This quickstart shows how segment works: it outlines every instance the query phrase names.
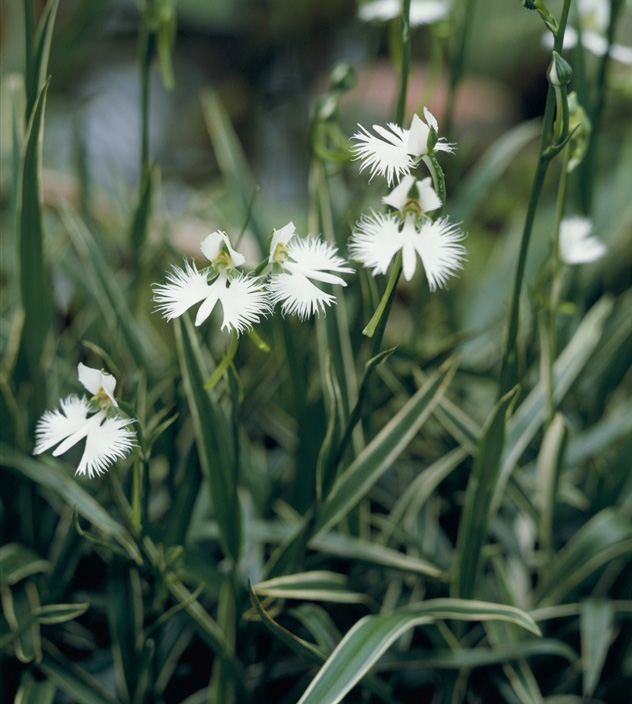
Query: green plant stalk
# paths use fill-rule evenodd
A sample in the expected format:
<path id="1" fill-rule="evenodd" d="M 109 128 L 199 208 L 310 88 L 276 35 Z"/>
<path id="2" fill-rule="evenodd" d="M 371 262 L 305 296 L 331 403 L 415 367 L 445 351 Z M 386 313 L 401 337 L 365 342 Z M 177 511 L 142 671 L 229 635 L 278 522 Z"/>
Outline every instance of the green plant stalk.
<path id="1" fill-rule="evenodd" d="M 132 487 L 132 513 L 131 518 L 132 526 L 136 529 L 140 528 L 141 524 L 141 504 L 142 482 L 142 468 L 138 449 L 136 449 L 134 453 Z"/>
<path id="2" fill-rule="evenodd" d="M 547 170 L 552 157 L 548 152 L 549 142 L 553 131 L 555 115 L 556 98 L 553 86 L 549 84 L 544 114 L 539 157 L 528 205 L 521 241 L 510 307 L 510 314 L 503 346 L 503 355 L 498 394 L 499 398 L 509 391 L 516 384 L 518 356 L 517 341 L 519 325 L 520 296 L 526 265 L 529 244 L 538 204 Z M 566 25 L 570 8 L 571 0 L 564 0 L 558 33 L 555 38 L 554 51 L 561 52 Z"/>
<path id="3" fill-rule="evenodd" d="M 622 0 L 613 0 L 611 4 L 610 19 L 606 37 L 607 43 L 607 48 L 599 63 L 596 79 L 596 95 L 592 111 L 589 111 L 592 128 L 586 153 L 582 162 L 579 181 L 580 193 L 580 206 L 585 215 L 589 216 L 592 211 L 594 196 L 594 185 L 596 146 L 605 107 L 607 87 L 607 73 L 610 61 L 611 49 L 613 44 L 617 26 L 624 4 Z"/>
<path id="4" fill-rule="evenodd" d="M 549 303 L 548 328 L 548 363 L 546 373 L 546 381 L 548 412 L 548 419 L 547 426 L 552 422 L 556 409 L 554 397 L 554 383 L 553 366 L 556 358 L 557 336 L 557 319 L 561 290 L 561 274 L 559 244 L 559 237 L 560 227 L 564 212 L 567 194 L 568 174 L 568 165 L 570 153 L 570 147 L 568 144 L 563 151 L 563 160 L 558 191 L 553 238 L 551 290 Z"/>
<path id="5" fill-rule="evenodd" d="M 25 39 L 25 84 L 26 90 L 25 121 L 25 125 L 28 123 L 36 98 L 38 86 L 35 85 L 35 72 L 33 50 L 34 24 L 33 15 L 32 0 L 23 0 Z"/>
<path id="6" fill-rule="evenodd" d="M 450 141 L 454 128 L 454 117 L 458 87 L 464 74 L 465 60 L 467 52 L 468 41 L 471 34 L 470 30 L 473 24 L 473 19 L 475 7 L 475 0 L 464 0 L 465 8 L 458 29 L 458 34 L 456 42 L 456 47 L 449 63 L 450 73 L 449 79 L 447 103 L 445 119 L 445 131 L 448 141 Z"/>
<path id="7" fill-rule="evenodd" d="M 370 338 L 375 336 L 371 357 L 379 353 L 384 332 L 392 304 L 396 287 L 402 272 L 402 260 L 400 252 L 393 266 L 388 282 L 375 313 L 363 331 L 364 335 Z M 411 45 L 410 24 L 409 18 L 410 12 L 410 0 L 404 0 L 401 19 L 402 55 L 400 89 L 397 107 L 396 123 L 402 128 L 404 121 L 408 81 L 410 66 Z"/>

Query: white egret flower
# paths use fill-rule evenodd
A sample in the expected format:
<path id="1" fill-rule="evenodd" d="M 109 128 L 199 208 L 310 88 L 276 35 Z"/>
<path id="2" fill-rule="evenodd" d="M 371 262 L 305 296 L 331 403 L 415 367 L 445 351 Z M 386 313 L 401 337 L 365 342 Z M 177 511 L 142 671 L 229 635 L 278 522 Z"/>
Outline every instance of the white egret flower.
<path id="1" fill-rule="evenodd" d="M 584 47 L 593 54 L 598 57 L 604 56 L 609 48 L 606 35 L 610 20 L 611 4 L 610 0 L 578 0 L 577 7 L 582 30 L 582 42 Z M 610 49 L 611 58 L 623 64 L 632 65 L 632 47 L 613 43 Z M 572 27 L 567 27 L 564 35 L 563 46 L 565 50 L 574 48 L 577 44 L 579 39 L 577 30 Z M 548 48 L 553 48 L 554 42 L 553 36 L 548 31 L 543 38 L 543 43 Z"/>
<path id="2" fill-rule="evenodd" d="M 563 220 L 560 224 L 559 237 L 559 250 L 561 259 L 568 265 L 589 263 L 597 260 L 604 256 L 607 251 L 607 246 L 591 234 L 592 228 L 592 222 L 586 218 L 575 216 Z"/>
<path id="3" fill-rule="evenodd" d="M 185 262 L 185 269 L 176 267 L 167 275 L 168 283 L 154 285 L 154 301 L 158 304 L 157 308 L 168 321 L 179 316 L 191 307 L 201 302 L 195 320 L 195 325 L 199 326 L 208 318 L 218 301 L 221 303 L 224 315 L 222 329 L 233 330 L 240 333 L 259 321 L 260 317 L 270 312 L 270 306 L 264 284 L 255 278 L 235 272 L 235 268 L 244 264 L 245 257 L 233 249 L 225 233 L 218 231 L 207 236 L 201 245 L 201 251 L 211 263 L 211 267 L 200 272 L 194 263 Z"/>
<path id="4" fill-rule="evenodd" d="M 341 277 L 329 272 L 344 273 L 353 273 L 353 269 L 347 266 L 345 260 L 337 255 L 337 248 L 314 237 L 301 238 L 297 235 L 294 224 L 290 222 L 279 230 L 275 230 L 271 240 L 269 261 L 273 266 L 273 271 L 268 284 L 272 305 L 281 304 L 282 313 L 297 315 L 303 320 L 314 314 L 320 314 L 326 307 L 336 302 L 336 297 L 320 289 L 312 281 L 347 286 Z"/>
<path id="5" fill-rule="evenodd" d="M 442 206 L 442 201 L 436 193 L 432 185 L 432 181 L 431 177 L 424 178 L 422 181 L 416 181 L 412 174 L 404 177 L 397 187 L 394 188 L 388 196 L 382 198 L 382 202 L 400 211 L 408 209 L 415 209 L 418 215 L 436 210 Z"/>
<path id="6" fill-rule="evenodd" d="M 356 143 L 352 148 L 353 158 L 361 160 L 360 172 L 366 168 L 370 169 L 370 180 L 378 173 L 387 179 L 389 186 L 395 181 L 408 174 L 419 158 L 436 151 L 454 152 L 455 147 L 443 138 L 438 138 L 438 124 L 436 118 L 424 107 L 425 122 L 416 113 L 412 118 L 410 130 L 404 129 L 393 123 L 388 123 L 386 128 L 375 124 L 373 128 L 377 135 L 373 134 L 359 124 L 360 130 L 351 137 Z"/>
<path id="7" fill-rule="evenodd" d="M 352 256 L 366 267 L 373 269 L 373 275 L 385 274 L 396 253 L 402 250 L 402 259 L 403 273 L 406 280 L 410 280 L 415 273 L 418 255 L 422 262 L 431 292 L 445 285 L 449 277 L 462 268 L 466 253 L 465 249 L 460 243 L 466 235 L 445 217 L 432 222 L 428 217 L 418 221 L 414 215 L 407 215 L 404 221 L 393 215 L 384 215 L 373 212 L 371 216 L 366 216 L 358 222 L 352 236 L 349 249 Z"/>
<path id="8" fill-rule="evenodd" d="M 409 16 L 410 25 L 414 27 L 427 24 L 431 24 L 445 19 L 449 16 L 451 8 L 449 3 L 442 0 L 411 0 Z M 358 15 L 359 19 L 366 22 L 373 21 L 380 21 L 385 22 L 400 16 L 402 12 L 402 0 L 373 0 L 373 1 L 361 4 L 358 9 Z"/>
<path id="9" fill-rule="evenodd" d="M 113 397 L 116 381 L 111 375 L 79 364 L 78 369 L 79 380 L 93 396 L 89 399 L 72 395 L 60 400 L 61 410 L 46 411 L 38 422 L 35 430 L 36 442 L 33 454 L 38 455 L 57 445 L 52 456 L 59 456 L 85 438 L 85 448 L 76 472 L 81 475 L 87 474 L 89 478 L 104 473 L 115 460 L 124 458 L 136 444 L 135 435 L 127 426 L 135 422 L 133 418 L 122 418 L 111 411 L 119 406 Z"/>

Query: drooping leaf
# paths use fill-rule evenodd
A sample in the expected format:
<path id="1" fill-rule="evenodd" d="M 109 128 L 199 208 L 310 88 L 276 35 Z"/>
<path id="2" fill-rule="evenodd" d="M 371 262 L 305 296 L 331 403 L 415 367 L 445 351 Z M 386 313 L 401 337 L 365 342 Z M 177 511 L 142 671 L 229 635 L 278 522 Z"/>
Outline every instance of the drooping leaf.
<path id="1" fill-rule="evenodd" d="M 612 604 L 606 600 L 590 599 L 582 602 L 580 616 L 580 624 L 582 655 L 583 679 L 583 697 L 591 697 L 597 687 L 613 636 L 612 630 L 614 619 L 614 610 Z"/>

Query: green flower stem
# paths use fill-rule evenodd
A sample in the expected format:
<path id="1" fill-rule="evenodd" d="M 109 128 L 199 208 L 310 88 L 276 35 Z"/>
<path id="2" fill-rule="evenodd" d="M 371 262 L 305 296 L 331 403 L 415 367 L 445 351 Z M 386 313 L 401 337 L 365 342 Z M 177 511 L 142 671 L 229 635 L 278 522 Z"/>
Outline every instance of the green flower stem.
<path id="1" fill-rule="evenodd" d="M 459 85 L 464 73 L 468 42 L 471 34 L 470 30 L 473 24 L 473 19 L 475 7 L 475 0 L 464 0 L 464 9 L 458 27 L 455 49 L 450 59 L 450 70 L 447 103 L 445 121 L 445 134 L 449 142 L 452 136 L 454 127 L 454 116 L 456 104 L 456 97 Z"/>
<path id="2" fill-rule="evenodd" d="M 402 50 L 401 66 L 400 89 L 397 107 L 396 121 L 399 126 L 403 126 L 405 115 L 406 103 L 411 51 L 410 24 L 409 17 L 411 0 L 404 0 L 401 18 L 401 28 Z"/>
<path id="3" fill-rule="evenodd" d="M 141 119 L 142 125 L 141 140 L 140 173 L 144 176 L 149 169 L 149 134 L 150 90 L 150 71 L 156 47 L 156 34 L 148 28 L 146 22 L 143 20 L 140 32 L 140 55 L 141 99 Z"/>
<path id="4" fill-rule="evenodd" d="M 402 273 L 402 257 L 400 252 L 395 261 L 388 282 L 375 313 L 363 331 L 364 335 L 370 338 L 374 338 L 372 357 L 379 353 L 382 340 L 397 283 Z M 398 101 L 396 121 L 401 128 L 404 122 L 411 49 L 410 24 L 409 20 L 410 8 L 410 0 L 404 0 L 401 19 L 402 54 L 400 92 Z"/>
<path id="5" fill-rule="evenodd" d="M 141 524 L 141 504 L 142 482 L 142 467 L 138 449 L 134 451 L 133 470 L 132 497 L 132 514 L 131 518 L 132 526 L 136 529 L 140 528 Z"/>
<path id="6" fill-rule="evenodd" d="M 526 265 L 529 244 L 535 216 L 545 177 L 552 155 L 548 150 L 554 124 L 556 99 L 553 87 L 549 85 L 543 121 L 539 158 L 531 192 L 523 230 L 510 307 L 510 314 L 503 347 L 503 355 L 498 397 L 502 396 L 515 386 L 517 379 L 518 355 L 517 342 L 519 322 L 520 296 Z M 564 0 L 558 32 L 556 36 L 554 50 L 560 53 L 571 4 L 571 0 Z"/>
<path id="7" fill-rule="evenodd" d="M 592 127 L 588 145 L 584 159 L 580 167 L 579 185 L 580 189 L 580 205 L 585 215 L 591 215 L 594 195 L 594 183 L 596 148 L 599 133 L 605 106 L 607 87 L 607 74 L 610 61 L 611 49 L 613 44 L 617 26 L 624 4 L 623 0 L 613 0 L 611 4 L 610 19 L 607 34 L 607 49 L 600 61 L 596 79 L 596 93 L 594 105 L 589 113 Z"/>
<path id="8" fill-rule="evenodd" d="M 548 346 L 548 363 L 546 373 L 546 381 L 548 412 L 548 424 L 552 422 L 556 409 L 554 397 L 553 368 L 556 356 L 557 338 L 557 316 L 561 291 L 561 273 L 559 247 L 559 233 L 567 196 L 568 170 L 568 164 L 570 156 L 570 148 L 567 144 L 563 151 L 563 160 L 557 199 L 553 243 L 551 289 L 549 305 Z"/>

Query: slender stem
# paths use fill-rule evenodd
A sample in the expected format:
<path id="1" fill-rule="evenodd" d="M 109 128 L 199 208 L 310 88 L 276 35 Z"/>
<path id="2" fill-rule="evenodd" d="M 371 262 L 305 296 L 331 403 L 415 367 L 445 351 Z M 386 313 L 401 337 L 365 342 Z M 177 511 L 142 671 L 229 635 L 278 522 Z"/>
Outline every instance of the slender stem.
<path id="1" fill-rule="evenodd" d="M 132 498 L 132 515 L 131 517 L 132 525 L 136 528 L 140 527 L 141 523 L 141 498 L 142 476 L 142 467 L 139 453 L 137 449 L 134 454 L 133 471 Z"/>
<path id="2" fill-rule="evenodd" d="M 156 41 L 155 34 L 146 25 L 144 20 L 141 29 L 140 43 L 141 99 L 141 120 L 142 122 L 141 131 L 140 175 L 143 179 L 149 168 L 149 131 L 150 109 L 150 71 L 155 49 Z"/>
<path id="3" fill-rule="evenodd" d="M 517 339 L 519 323 L 520 296 L 526 265 L 529 243 L 539 199 L 551 156 L 547 151 L 553 128 L 555 113 L 555 93 L 553 87 L 549 84 L 544 116 L 540 148 L 540 154 L 533 183 L 523 230 L 510 307 L 510 315 L 504 342 L 502 366 L 499 385 L 499 397 L 505 394 L 515 385 L 517 378 L 517 364 L 518 360 Z M 556 36 L 554 50 L 560 53 L 570 8 L 571 0 L 564 0 L 558 32 Z"/>
<path id="4" fill-rule="evenodd" d="M 614 0 L 611 4 L 610 19 L 607 34 L 607 49 L 600 61 L 596 78 L 596 93 L 595 102 L 590 115 L 592 128 L 587 149 L 581 167 L 580 187 L 582 191 L 580 201 L 584 214 L 589 215 L 592 211 L 594 184 L 596 146 L 601 126 L 605 106 L 607 87 L 607 75 L 616 28 L 624 2 L 620 0 Z"/>
<path id="5" fill-rule="evenodd" d="M 398 100 L 396 121 L 399 126 L 403 126 L 405 115 L 406 103 L 411 51 L 410 26 L 409 16 L 411 0 L 404 0 L 401 17 L 401 28 L 402 50 L 400 88 Z"/>
<path id="6" fill-rule="evenodd" d="M 371 319 L 363 331 L 365 336 L 374 338 L 372 357 L 379 353 L 381 344 L 397 283 L 402 273 L 402 259 L 400 251 L 397 257 L 392 269 L 387 285 L 382 295 L 379 305 Z M 404 0 L 401 19 L 402 47 L 401 79 L 396 120 L 399 126 L 403 126 L 405 112 L 408 78 L 410 65 L 411 43 L 409 15 L 410 11 L 410 0 Z"/>
<path id="7" fill-rule="evenodd" d="M 469 37 L 471 33 L 468 30 L 472 27 L 475 4 L 475 0 L 464 0 L 465 8 L 458 27 L 458 33 L 456 41 L 456 47 L 450 61 L 450 73 L 445 121 L 445 133 L 448 141 L 451 139 L 454 127 L 454 117 L 458 87 L 464 73 L 465 61 Z"/>
<path id="8" fill-rule="evenodd" d="M 568 172 L 568 164 L 570 156 L 570 148 L 567 144 L 563 152 L 563 160 L 557 199 L 553 241 L 551 290 L 549 303 L 548 350 L 547 391 L 548 409 L 548 423 L 552 422 L 555 411 L 553 366 L 556 358 L 557 336 L 557 316 L 561 291 L 561 279 L 559 245 L 559 234 L 561 222 L 563 217 L 567 194 Z"/>

